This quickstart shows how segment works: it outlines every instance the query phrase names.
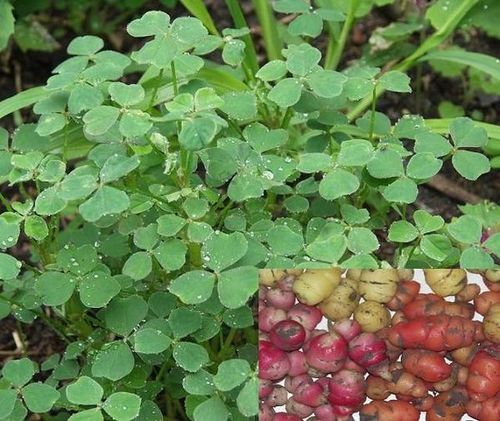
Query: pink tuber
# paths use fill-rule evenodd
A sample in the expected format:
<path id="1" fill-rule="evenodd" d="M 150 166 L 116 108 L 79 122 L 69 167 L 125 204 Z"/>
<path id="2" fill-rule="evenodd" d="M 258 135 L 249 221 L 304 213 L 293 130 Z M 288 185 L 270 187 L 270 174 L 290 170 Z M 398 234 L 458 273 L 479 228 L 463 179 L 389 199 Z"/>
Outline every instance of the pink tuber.
<path id="1" fill-rule="evenodd" d="M 384 341 L 376 336 L 374 333 L 362 333 L 352 340 L 349 344 L 349 356 L 353 361 L 366 369 L 371 374 L 390 379 L 390 376 L 388 368 L 389 362 L 386 352 L 386 345 Z"/>
<path id="2" fill-rule="evenodd" d="M 306 405 L 310 407 L 317 407 L 327 402 L 322 385 L 318 382 L 312 382 L 310 383 L 303 383 L 297 387 L 293 395 L 294 400 L 299 403 Z"/>
<path id="3" fill-rule="evenodd" d="M 348 342 L 349 342 L 356 337 L 362 332 L 361 326 L 356 320 L 344 319 L 337 322 L 333 325 L 332 330 L 339 334 Z"/>
<path id="4" fill-rule="evenodd" d="M 291 291 L 286 291 L 279 289 L 268 289 L 266 295 L 267 303 L 272 307 L 285 310 L 290 310 L 293 306 L 295 302 L 295 294 Z"/>
<path id="5" fill-rule="evenodd" d="M 318 325 L 321 320 L 323 316 L 321 312 L 318 308 L 300 303 L 296 303 L 288 312 L 288 319 L 296 321 L 299 323 L 307 330 L 311 331 Z"/>
<path id="6" fill-rule="evenodd" d="M 294 415 L 301 418 L 306 418 L 313 414 L 313 408 L 298 402 L 292 397 L 293 398 L 289 398 L 285 406 L 287 413 Z"/>
<path id="7" fill-rule="evenodd" d="M 275 347 L 271 342 L 265 341 L 259 341 L 259 376 L 261 379 L 274 380 L 279 380 L 285 377 L 290 368 L 290 363 L 285 352 Z"/>
<path id="8" fill-rule="evenodd" d="M 302 351 L 297 350 L 288 353 L 288 358 L 290 362 L 290 369 L 288 373 L 289 376 L 296 376 L 307 373 L 309 367 L 308 366 L 305 355 Z"/>
<path id="9" fill-rule="evenodd" d="M 288 393 L 286 389 L 282 386 L 277 385 L 279 386 L 274 386 L 271 393 L 268 396 L 265 401 L 266 404 L 272 407 L 284 405 L 286 404 L 288 397 Z"/>
<path id="10" fill-rule="evenodd" d="M 364 381 L 364 375 L 355 371 L 347 370 L 342 370 L 332 375 L 334 376 L 330 379 L 328 400 L 331 405 L 347 406 L 356 408 L 363 403 L 366 397 L 366 385 Z"/>
<path id="11" fill-rule="evenodd" d="M 334 332 L 327 332 L 312 339 L 309 344 L 309 348 L 306 352 L 306 359 L 309 365 L 314 368 L 326 373 L 332 373 L 338 371 L 342 366 L 347 355 L 347 343 L 343 337 Z"/>
<path id="12" fill-rule="evenodd" d="M 273 418 L 272 421 L 302 421 L 301 417 L 295 416 L 297 415 L 292 415 L 284 413 L 276 413 Z M 261 421 L 261 420 L 259 416 L 259 421 Z"/>
<path id="13" fill-rule="evenodd" d="M 258 316 L 259 330 L 265 332 L 269 332 L 274 325 L 280 321 L 285 320 L 287 316 L 286 312 L 282 309 L 276 309 L 272 307 L 265 307 L 260 309 Z"/>

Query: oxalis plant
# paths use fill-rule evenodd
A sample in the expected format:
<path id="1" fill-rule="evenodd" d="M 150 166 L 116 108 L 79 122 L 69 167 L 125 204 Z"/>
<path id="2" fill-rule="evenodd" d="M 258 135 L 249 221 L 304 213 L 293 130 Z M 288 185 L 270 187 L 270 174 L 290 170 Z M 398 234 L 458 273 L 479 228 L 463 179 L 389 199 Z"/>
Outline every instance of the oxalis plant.
<path id="1" fill-rule="evenodd" d="M 258 267 L 317 267 L 442 266 L 492 267 L 499 253 L 499 233 L 483 234 L 485 218 L 477 218 L 473 211 L 449 222 L 422 209 L 409 214 L 420 185 L 438 172 L 447 159 L 464 179 L 474 180 L 491 169 L 481 150 L 488 140 L 486 131 L 467 118 L 457 118 L 437 134 L 420 116 L 404 116 L 394 124 L 376 108 L 382 90 L 411 93 L 409 76 L 398 70 L 382 72 L 378 68 L 358 66 L 335 72 L 335 48 L 324 64 L 321 52 L 297 34 L 278 56 L 259 67 L 248 30 L 243 26 L 218 33 L 194 17 L 171 19 L 165 12 L 151 11 L 127 25 L 128 34 L 144 43 L 129 56 L 105 49 L 101 38 L 85 36 L 74 39 L 67 48 L 70 58 L 59 65 L 45 87 L 16 98 L 19 107 L 33 102 L 38 123 L 21 125 L 14 133 L 0 132 L 0 178 L 18 193 L 16 202 L 0 196 L 5 211 L 0 216 L 0 317 L 12 314 L 21 325 L 39 319 L 66 341 L 65 352 L 51 356 L 39 366 L 27 357 L 5 363 L 0 381 L 0 419 L 23 420 L 29 413 L 52 413 L 73 421 L 190 419 L 198 421 L 251 419 L 257 415 L 256 338 L 250 301 L 258 288 Z M 303 23 L 313 19 L 317 26 L 350 19 L 341 10 L 326 8 L 299 11 L 282 6 L 293 2 L 281 1 L 282 10 L 300 14 Z M 379 232 L 385 231 L 396 250 L 390 262 L 379 259 Z M 356 118 L 351 115 L 371 97 L 370 110 Z M 21 259 L 18 246 L 29 246 L 31 257 Z M 237 18 L 238 2 L 228 2 Z M 264 18 L 263 3 L 255 2 Z"/>

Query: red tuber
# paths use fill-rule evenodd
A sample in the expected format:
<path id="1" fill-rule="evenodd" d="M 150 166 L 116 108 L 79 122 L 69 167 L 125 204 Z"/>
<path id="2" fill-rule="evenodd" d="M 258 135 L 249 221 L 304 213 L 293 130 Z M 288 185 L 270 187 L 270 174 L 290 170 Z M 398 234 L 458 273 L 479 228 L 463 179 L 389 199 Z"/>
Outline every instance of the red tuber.
<path id="1" fill-rule="evenodd" d="M 274 325 L 270 331 L 269 334 L 270 341 L 278 348 L 285 351 L 290 351 L 297 350 L 302 347 L 306 338 L 306 333 L 302 325 L 295 321 L 291 320 L 282 320 Z"/>

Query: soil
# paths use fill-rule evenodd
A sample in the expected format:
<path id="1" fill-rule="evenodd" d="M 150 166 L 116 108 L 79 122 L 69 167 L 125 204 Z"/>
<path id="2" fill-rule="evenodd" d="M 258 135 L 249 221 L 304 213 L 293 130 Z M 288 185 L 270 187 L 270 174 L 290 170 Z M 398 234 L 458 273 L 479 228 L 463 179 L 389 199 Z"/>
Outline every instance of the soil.
<path id="1" fill-rule="evenodd" d="M 70 40 L 77 34 L 67 28 L 65 35 L 59 40 L 61 48 L 52 53 L 30 52 L 24 53 L 12 44 L 7 51 L 0 55 L 0 100 L 9 97 L 19 91 L 44 84 L 54 67 L 66 57 L 65 49 Z M 456 104 L 461 104 L 464 92 L 461 83 L 441 77 L 426 66 L 423 70 L 423 79 L 421 101 L 418 105 L 414 100 L 415 96 L 405 96 L 388 94 L 381 98 L 377 108 L 395 121 L 404 113 L 416 113 L 418 109 L 427 118 L 438 118 L 437 106 L 441 100 L 448 100 Z M 352 36 L 347 46 L 341 67 L 358 58 L 373 29 L 390 23 L 393 19 L 390 8 L 377 11 L 355 25 Z M 25 336 L 29 338 L 28 347 L 29 356 L 36 360 L 64 349 L 64 344 L 56 334 L 46 329 L 40 321 L 23 326 Z M 446 165 L 444 172 L 445 176 L 466 190 L 482 198 L 496 202 L 500 201 L 500 177 L 496 174 L 485 175 L 475 182 L 468 182 L 456 176 L 450 165 Z M 448 218 L 458 215 L 460 202 L 439 192 L 428 186 L 422 186 L 416 206 Z M 500 124 L 500 96 L 476 95 L 467 104 L 467 111 L 478 110 L 483 113 L 485 121 Z M 487 37 L 479 32 L 467 39 L 459 33 L 453 41 L 462 45 L 467 44 L 467 49 L 500 57 L 500 41 Z M 0 364 L 2 359 L 21 355 L 11 333 L 17 330 L 14 318 L 8 318 L 0 321 Z M 231 26 L 231 19 L 223 0 L 207 0 L 205 3 L 218 26 L 222 28 Z M 240 2 L 249 24 L 257 40 L 257 48 L 263 58 L 263 47 L 251 1 L 245 0 Z M 133 46 L 124 31 L 119 31 L 104 39 L 108 47 L 125 51 Z M 162 8 L 159 1 L 150 1 L 146 7 L 138 11 L 137 15 L 147 10 Z M 14 120 L 9 117 L 2 121 L 4 127 L 10 130 L 15 129 Z M 168 11 L 173 17 L 187 14 L 182 7 L 178 6 L 173 10 Z M 31 121 L 33 117 L 29 110 L 22 110 L 23 122 Z M 388 244 L 381 254 L 389 256 L 394 251 Z M 2 191 L 11 197 L 16 193 L 3 186 Z M 30 251 L 20 248 L 19 253 L 21 258 Z M 58 22 L 58 15 L 50 17 L 52 22 Z M 415 80 L 415 70 L 409 74 Z"/>

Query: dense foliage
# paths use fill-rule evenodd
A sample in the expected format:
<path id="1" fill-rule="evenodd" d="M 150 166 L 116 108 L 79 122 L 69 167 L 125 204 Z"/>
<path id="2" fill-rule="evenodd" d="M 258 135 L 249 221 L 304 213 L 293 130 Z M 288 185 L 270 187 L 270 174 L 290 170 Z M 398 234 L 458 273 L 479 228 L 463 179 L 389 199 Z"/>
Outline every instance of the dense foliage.
<path id="1" fill-rule="evenodd" d="M 39 413 L 59 410 L 72 420 L 100 420 L 104 415 L 120 421 L 183 417 L 198 420 L 246 419 L 257 414 L 256 337 L 249 301 L 258 289 L 258 267 L 314 266 L 375 267 L 382 265 L 491 267 L 499 253 L 499 233 L 484 236 L 485 220 L 468 214 L 449 222 L 422 209 L 409 214 L 421 184 L 439 172 L 447 159 L 464 179 L 475 180 L 490 170 L 490 161 L 481 151 L 488 141 L 487 130 L 466 117 L 431 124 L 419 116 L 404 116 L 394 124 L 376 109 L 376 98 L 385 91 L 411 93 L 409 77 L 403 72 L 410 64 L 388 71 L 360 64 L 335 72 L 356 8 L 322 7 L 312 10 L 301 1 L 276 1 L 276 11 L 298 14 L 283 37 L 289 43 L 281 50 L 267 1 L 256 3 L 270 60 L 261 67 L 237 2 L 228 2 L 237 26 L 218 34 L 208 15 L 198 12 L 205 24 L 193 17 L 171 18 L 164 12 L 150 11 L 127 25 L 129 35 L 146 42 L 129 56 L 105 49 L 103 40 L 95 36 L 76 37 L 68 47 L 70 58 L 58 65 L 44 88 L 37 88 L 0 103 L 0 116 L 33 102 L 38 123 L 21 125 L 13 134 L 0 130 L 0 179 L 20 193 L 14 201 L 0 195 L 5 210 L 0 216 L 0 318 L 12 313 L 19 322 L 30 323 L 39 317 L 68 343 L 64 355 L 53 355 L 38 368 L 27 358 L 5 364 L 0 382 L 0 419 L 22 420 L 28 411 Z M 344 28 L 322 63 L 322 53 L 307 41 L 331 25 Z M 414 53 L 416 61 L 454 27 L 476 1 L 445 18 L 445 26 L 427 47 Z M 376 233 L 386 231 L 397 249 L 390 263 L 379 257 L 380 241 Z M 14 253 L 21 244 L 30 246 L 31 255 L 27 260 Z"/>

